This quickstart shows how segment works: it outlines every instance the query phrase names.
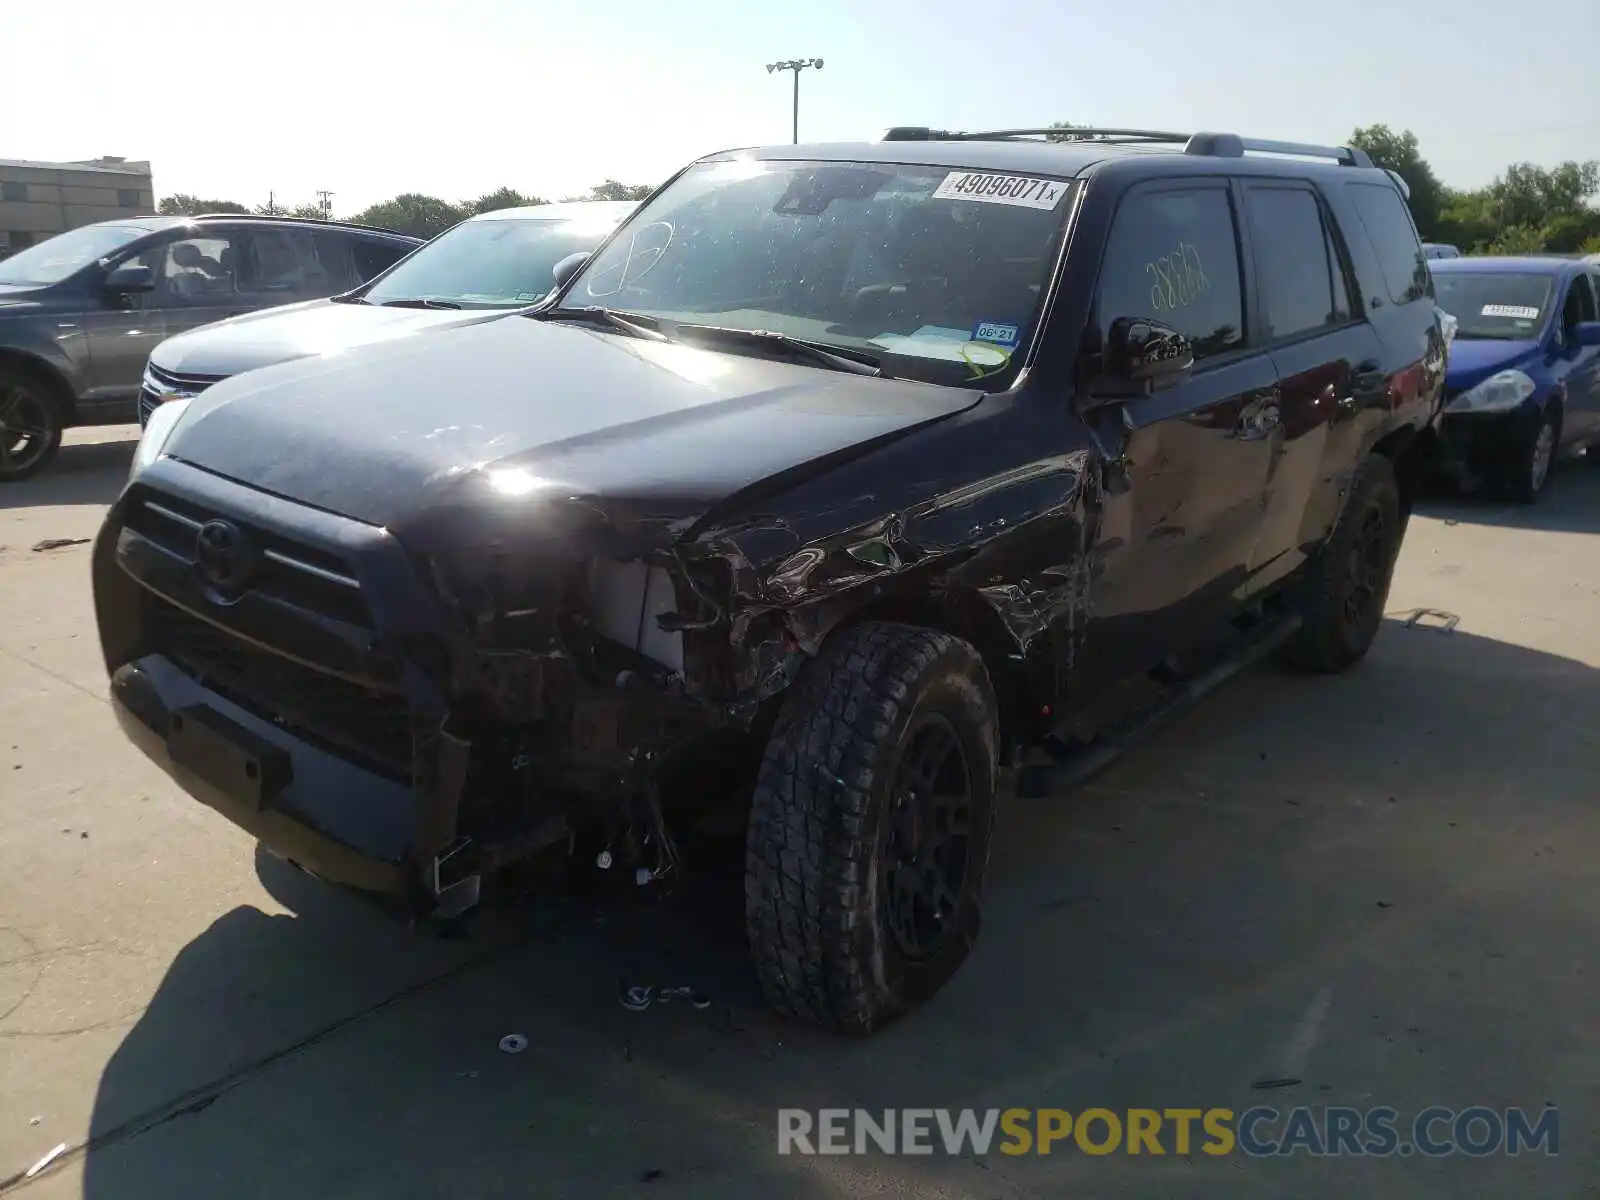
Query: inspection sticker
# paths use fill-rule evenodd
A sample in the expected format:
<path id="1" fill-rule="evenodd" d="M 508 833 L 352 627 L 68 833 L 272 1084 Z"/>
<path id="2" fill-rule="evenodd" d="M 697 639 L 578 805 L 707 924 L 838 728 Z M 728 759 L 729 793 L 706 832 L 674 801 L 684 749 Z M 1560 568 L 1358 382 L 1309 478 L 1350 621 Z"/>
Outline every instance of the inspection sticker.
<path id="1" fill-rule="evenodd" d="M 1487 317 L 1497 317 L 1533 321 L 1538 319 L 1541 310 L 1536 307 L 1490 304 L 1482 307 L 1481 315 Z"/>
<path id="2" fill-rule="evenodd" d="M 1015 348 L 1020 340 L 1020 330 L 1016 324 L 996 322 L 980 322 L 975 326 L 970 340 L 1011 348 Z"/>
<path id="3" fill-rule="evenodd" d="M 933 197 L 939 199 L 961 199 L 1047 210 L 1054 209 L 1069 188 L 1065 181 L 967 171 L 954 171 L 949 173 L 934 192 Z"/>

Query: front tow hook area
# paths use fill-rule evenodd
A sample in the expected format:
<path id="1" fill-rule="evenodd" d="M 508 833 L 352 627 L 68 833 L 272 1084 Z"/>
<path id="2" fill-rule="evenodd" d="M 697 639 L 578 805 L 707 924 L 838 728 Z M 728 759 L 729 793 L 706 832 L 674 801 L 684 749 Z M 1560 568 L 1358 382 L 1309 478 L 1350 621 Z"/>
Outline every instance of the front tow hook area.
<path id="1" fill-rule="evenodd" d="M 410 864 L 415 831 L 416 800 L 408 786 L 373 774 L 321 750 L 275 733 L 271 725 L 201 686 L 159 655 L 118 666 L 110 680 L 111 705 L 125 736 L 191 796 L 255 837 L 277 857 L 288 859 L 327 882 L 391 896 L 413 895 L 420 882 Z"/>

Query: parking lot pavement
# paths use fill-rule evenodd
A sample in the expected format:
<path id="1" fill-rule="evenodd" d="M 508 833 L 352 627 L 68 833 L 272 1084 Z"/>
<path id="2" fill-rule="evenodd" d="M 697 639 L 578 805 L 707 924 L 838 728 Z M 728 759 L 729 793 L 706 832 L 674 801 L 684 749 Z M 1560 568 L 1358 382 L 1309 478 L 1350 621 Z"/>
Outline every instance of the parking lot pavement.
<path id="1" fill-rule="evenodd" d="M 762 1010 L 741 958 L 737 847 L 705 847 L 699 881 L 668 907 L 555 903 L 498 916 L 466 943 L 420 938 L 256 855 L 246 839 L 184 798 L 120 742 L 102 699 L 83 544 L 33 552 L 41 539 L 87 537 L 126 468 L 127 446 L 69 446 L 57 472 L 0 499 L 0 1054 L 0 1180 L 66 1142 L 57 1166 L 17 1189 L 27 1197 L 607 1195 L 1261 1197 L 1579 1196 L 1599 1176 L 1600 1060 L 1591 990 L 1600 900 L 1600 727 L 1600 471 L 1565 469 L 1537 510 L 1436 502 L 1414 521 L 1390 602 L 1396 616 L 1361 669 L 1330 680 L 1256 669 L 1083 790 L 1046 800 L 1011 802 L 1002 816 L 983 937 L 969 965 L 930 1007 L 869 1040 L 833 1040 L 778 1021 Z M 1246 1108 L 1261 1105 L 1560 1107 L 1560 1156 L 1345 1159 L 1087 1155 L 1064 1144 L 1048 1156 L 803 1158 L 775 1154 L 778 1107 Z M 615 1000 L 620 983 L 693 984 L 714 998 L 705 1012 L 677 1002 L 630 1013 Z M 1402 626 L 1416 607 L 1456 614 L 1455 632 Z M 530 1039 L 519 1056 L 496 1049 L 509 1031 Z"/>

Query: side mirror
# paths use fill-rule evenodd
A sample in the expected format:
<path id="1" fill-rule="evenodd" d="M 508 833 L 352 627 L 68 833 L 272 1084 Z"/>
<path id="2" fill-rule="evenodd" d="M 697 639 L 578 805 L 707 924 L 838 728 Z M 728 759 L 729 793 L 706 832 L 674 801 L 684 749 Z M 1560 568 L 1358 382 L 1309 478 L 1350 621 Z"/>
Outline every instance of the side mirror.
<path id="1" fill-rule="evenodd" d="M 1193 345 L 1186 336 L 1158 322 L 1143 318 L 1117 318 L 1112 323 L 1106 339 L 1101 377 L 1088 388 L 1090 404 L 1143 396 L 1175 386 L 1188 378 L 1194 363 Z"/>
<path id="2" fill-rule="evenodd" d="M 155 287 L 154 271 L 150 266 L 125 262 L 108 273 L 103 284 L 104 290 L 108 293 L 116 295 L 152 292 Z"/>
<path id="3" fill-rule="evenodd" d="M 1600 346 L 1600 322 L 1582 322 L 1571 328 L 1570 343 L 1576 348 L 1590 348 Z"/>
<path id="4" fill-rule="evenodd" d="M 558 261 L 551 270 L 556 289 L 564 287 L 590 259 L 592 252 L 576 252 Z"/>

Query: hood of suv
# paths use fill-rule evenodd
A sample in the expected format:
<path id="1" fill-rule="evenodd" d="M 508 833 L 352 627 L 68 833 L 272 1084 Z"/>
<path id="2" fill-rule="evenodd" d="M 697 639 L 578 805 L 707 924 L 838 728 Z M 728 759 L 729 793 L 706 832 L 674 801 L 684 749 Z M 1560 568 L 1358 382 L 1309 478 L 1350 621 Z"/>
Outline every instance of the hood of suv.
<path id="1" fill-rule="evenodd" d="M 206 325 L 160 342 L 149 358 L 154 366 L 179 375 L 227 376 L 296 359 L 329 354 L 429 329 L 491 320 L 508 315 L 505 309 L 432 310 L 379 306 L 323 299 L 262 310 Z"/>
<path id="2" fill-rule="evenodd" d="M 371 524 L 400 530 L 443 506 L 529 504 L 550 495 L 618 498 L 666 519 L 694 519 L 734 492 L 794 468 L 871 448 L 883 439 L 968 409 L 982 396 L 970 389 L 871 377 L 606 333 L 589 328 L 513 316 L 425 338 L 403 339 L 329 358 L 290 363 L 219 383 L 195 400 L 165 449 L 171 456 L 248 485 Z"/>

